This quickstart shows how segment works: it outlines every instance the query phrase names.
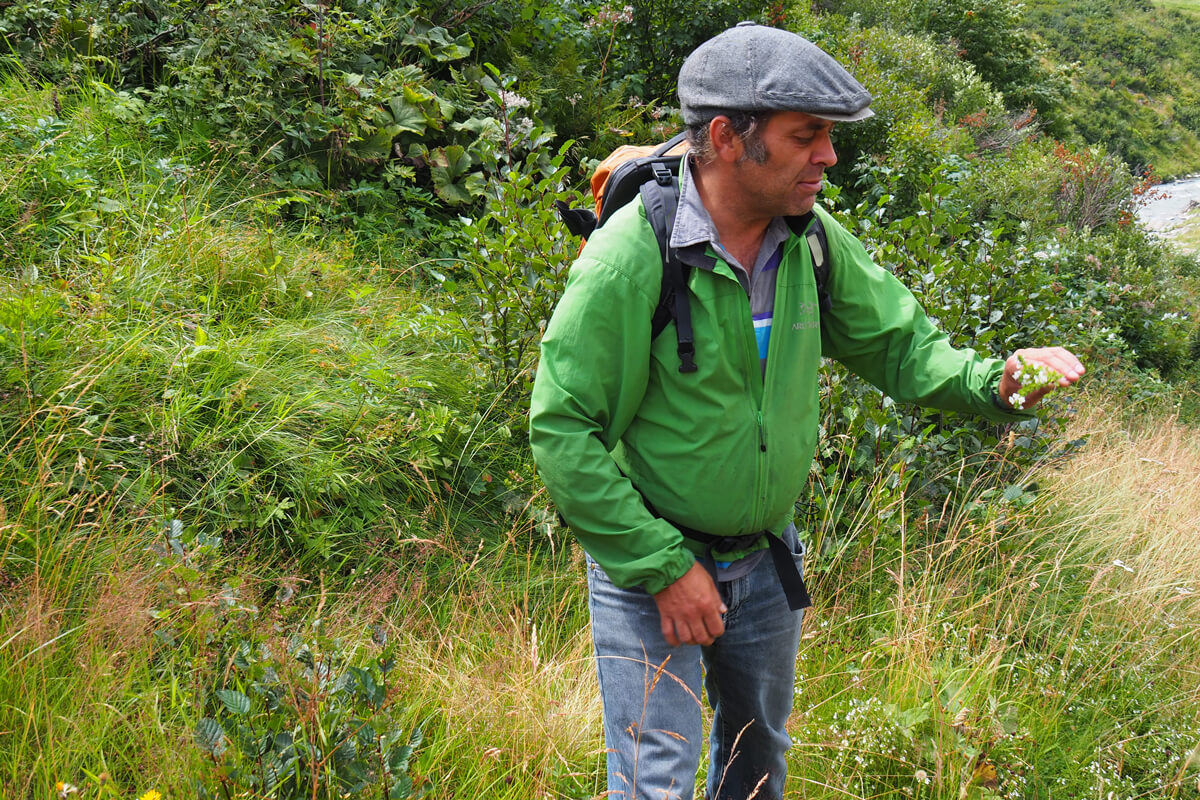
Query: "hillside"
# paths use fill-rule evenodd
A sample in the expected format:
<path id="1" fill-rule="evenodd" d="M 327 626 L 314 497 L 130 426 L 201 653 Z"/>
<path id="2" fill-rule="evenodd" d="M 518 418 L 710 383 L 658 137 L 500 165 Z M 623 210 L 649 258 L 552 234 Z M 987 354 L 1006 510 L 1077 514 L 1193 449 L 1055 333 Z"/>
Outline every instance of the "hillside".
<path id="1" fill-rule="evenodd" d="M 1194 3 L 1121 2 L 1057 3 L 1036 2 L 1029 4 L 1029 23 L 1046 42 L 1058 63 L 1074 64 L 1072 82 L 1075 89 L 1070 115 L 1073 128 L 1089 143 L 1103 144 L 1137 170 L 1152 166 L 1163 176 L 1186 175 L 1200 170 L 1200 12 Z"/>
<path id="2" fill-rule="evenodd" d="M 588 798 L 602 791 L 604 767 L 582 551 L 560 522 L 535 471 L 524 431 L 538 340 L 578 248 L 552 211 L 555 199 L 580 204 L 588 166 L 617 143 L 653 141 L 679 125 L 669 101 L 651 95 L 677 51 L 758 7 L 718 1 L 707 16 L 668 4 L 623 8 L 465 3 L 306 4 L 289 0 L 137 8 L 92 0 L 74 4 L 14 3 L 0 8 L 0 31 L 13 54 L 0 67 L 0 337 L 0 796 L 7 798 Z M 1003 426 L 898 403 L 834 364 L 821 371 L 818 455 L 796 514 L 816 605 L 806 621 L 793 713 L 788 797 L 971 800 L 1041 797 L 1200 798 L 1200 600 L 1197 516 L 1200 262 L 1154 240 L 1134 215 L 1151 186 L 1106 148 L 1055 135 L 1005 98 L 1057 86 L 1054 69 L 1003 87 L 933 34 L 890 24 L 877 3 L 874 14 L 777 7 L 775 22 L 805 33 L 850 65 L 877 98 L 872 122 L 838 128 L 839 166 L 821 202 L 906 284 L 957 345 L 996 355 L 1027 344 L 1063 343 L 1083 355 L 1090 373 L 1083 386 L 1048 403 L 1039 419 Z M 1004 16 L 1006 41 L 1030 41 Z M 1193 68 L 1181 53 L 1172 80 Z"/>

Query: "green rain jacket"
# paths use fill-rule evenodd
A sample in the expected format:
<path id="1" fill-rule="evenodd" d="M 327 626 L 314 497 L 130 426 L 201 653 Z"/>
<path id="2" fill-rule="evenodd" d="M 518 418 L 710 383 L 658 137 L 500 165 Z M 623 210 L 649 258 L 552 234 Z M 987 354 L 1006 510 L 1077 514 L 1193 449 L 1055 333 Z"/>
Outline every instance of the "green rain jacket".
<path id="1" fill-rule="evenodd" d="M 659 248 L 639 198 L 616 213 L 593 235 L 572 267 L 566 287 L 543 338 L 531 405 L 530 437 L 537 468 L 560 512 L 586 550 L 618 585 L 657 593 L 684 575 L 704 546 L 686 539 L 667 520 L 720 537 L 783 530 L 792 519 L 795 500 L 804 492 L 818 433 L 818 369 L 822 355 L 838 360 L 896 400 L 977 413 L 993 420 L 1010 421 L 1027 415 L 1005 413 L 992 402 L 1004 362 L 953 348 L 898 279 L 872 262 L 861 243 L 820 208 L 830 252 L 832 311 L 821 316 L 808 242 L 794 234 L 787 240 L 779 269 L 766 371 L 761 368 L 747 292 L 734 270 L 712 252 L 680 252 L 681 261 L 695 265 L 688 276 L 698 372 L 680 373 L 673 326 L 651 341 L 651 318 L 659 298 L 662 270 Z M 731 560 L 746 553 L 720 554 Z"/>

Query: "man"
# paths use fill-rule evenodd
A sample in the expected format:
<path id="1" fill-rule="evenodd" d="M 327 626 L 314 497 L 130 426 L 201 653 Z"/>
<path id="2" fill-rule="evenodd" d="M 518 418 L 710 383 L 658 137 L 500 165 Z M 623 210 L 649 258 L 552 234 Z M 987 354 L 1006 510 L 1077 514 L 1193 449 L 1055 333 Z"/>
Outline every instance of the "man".
<path id="1" fill-rule="evenodd" d="M 680 70 L 679 96 L 693 151 L 681 168 L 679 206 L 670 241 L 690 270 L 689 293 L 697 371 L 680 371 L 673 334 L 651 338 L 650 322 L 660 291 L 663 262 L 640 200 L 625 206 L 594 233 L 575 265 L 545 336 L 533 395 L 530 432 L 534 455 L 551 495 L 587 552 L 590 612 L 604 712 L 609 796 L 624 798 L 692 798 L 701 737 L 700 668 L 713 714 L 707 796 L 724 800 L 781 798 L 802 613 L 807 597 L 795 585 L 803 550 L 791 521 L 795 500 L 804 490 L 817 435 L 819 363 L 823 354 L 839 360 L 898 400 L 978 413 L 995 420 L 1018 419 L 1006 399 L 1019 392 L 1016 354 L 1006 362 L 952 349 L 900 282 L 872 263 L 861 244 L 814 204 L 826 169 L 837 162 L 830 136 L 835 123 L 867 119 L 871 97 L 840 65 L 805 39 L 780 30 L 744 23 L 699 46 Z M 816 213 L 828 235 L 830 311 L 821 311 L 806 233 Z M 1026 361 L 1056 370 L 1064 387 L 1083 375 L 1082 365 L 1065 349 L 1018 350 Z M 1029 406 L 1046 390 L 1028 393 Z"/>

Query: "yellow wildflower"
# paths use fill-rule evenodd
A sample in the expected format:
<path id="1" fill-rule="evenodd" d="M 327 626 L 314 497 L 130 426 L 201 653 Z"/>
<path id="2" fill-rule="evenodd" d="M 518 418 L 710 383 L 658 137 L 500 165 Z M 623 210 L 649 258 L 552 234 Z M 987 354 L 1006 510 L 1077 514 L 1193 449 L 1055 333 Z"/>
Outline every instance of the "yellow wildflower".
<path id="1" fill-rule="evenodd" d="M 138 800 L 162 800 L 162 794 L 156 790 L 151 789 L 144 793 Z"/>

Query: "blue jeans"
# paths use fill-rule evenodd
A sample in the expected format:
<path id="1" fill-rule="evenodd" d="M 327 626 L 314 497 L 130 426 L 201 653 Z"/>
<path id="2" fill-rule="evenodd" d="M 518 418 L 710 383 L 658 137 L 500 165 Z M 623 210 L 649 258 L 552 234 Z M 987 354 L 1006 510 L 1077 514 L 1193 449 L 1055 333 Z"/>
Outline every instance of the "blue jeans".
<path id="1" fill-rule="evenodd" d="M 717 586 L 726 605 L 725 633 L 710 646 L 687 645 L 671 648 L 663 638 L 656 602 L 645 590 L 617 588 L 595 562 L 588 558 L 589 605 L 603 708 L 607 753 L 608 797 L 624 800 L 692 800 L 701 747 L 701 664 L 704 669 L 704 688 L 713 711 L 707 796 L 711 800 L 776 800 L 782 797 L 786 770 L 785 754 L 791 743 L 785 725 L 793 704 L 795 663 L 801 632 L 802 612 L 790 611 L 772 560 L 768 555 L 748 575 Z M 799 564 L 803 552 L 793 525 L 783 535 Z"/>

